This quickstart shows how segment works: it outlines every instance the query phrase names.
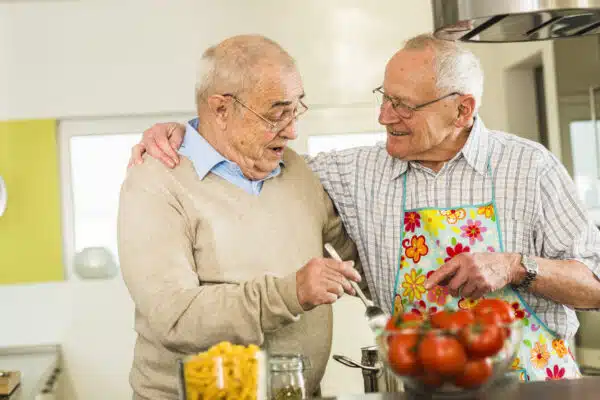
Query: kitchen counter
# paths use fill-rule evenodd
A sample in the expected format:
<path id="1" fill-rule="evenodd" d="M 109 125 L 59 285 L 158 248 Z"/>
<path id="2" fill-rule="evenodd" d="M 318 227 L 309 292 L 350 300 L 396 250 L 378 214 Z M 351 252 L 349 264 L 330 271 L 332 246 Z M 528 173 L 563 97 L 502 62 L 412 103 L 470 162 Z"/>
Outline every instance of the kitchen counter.
<path id="1" fill-rule="evenodd" d="M 477 397 L 469 398 L 475 400 L 530 400 L 534 399 L 555 400 L 598 400 L 600 397 L 600 377 L 586 377 L 576 380 L 567 380 L 524 383 L 513 383 L 501 388 L 496 388 Z M 419 396 L 408 393 L 382 393 L 378 394 L 369 394 L 349 396 L 342 396 L 327 399 L 348 400 L 412 400 L 441 399 L 441 397 L 431 396 Z M 453 399 L 467 399 L 467 397 L 453 397 Z"/>
<path id="2" fill-rule="evenodd" d="M 6 397 L 0 396 L 0 399 L 19 400 L 32 400 L 37 399 L 38 394 L 42 393 L 48 383 L 53 380 L 52 377 L 59 365 L 60 354 L 58 346 L 34 346 L 36 347 L 0 348 L 0 370 L 17 371 L 21 371 L 21 384 L 10 396 Z"/>

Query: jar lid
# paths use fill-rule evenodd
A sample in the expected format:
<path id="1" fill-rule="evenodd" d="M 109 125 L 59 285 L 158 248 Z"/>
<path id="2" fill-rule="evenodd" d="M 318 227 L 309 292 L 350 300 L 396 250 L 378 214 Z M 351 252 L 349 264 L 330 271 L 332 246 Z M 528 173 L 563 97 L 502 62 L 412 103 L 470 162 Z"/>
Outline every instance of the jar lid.
<path id="1" fill-rule="evenodd" d="M 290 371 L 304 371 L 310 368 L 310 362 L 308 358 L 300 354 L 271 354 L 269 357 L 270 370 L 275 372 Z"/>

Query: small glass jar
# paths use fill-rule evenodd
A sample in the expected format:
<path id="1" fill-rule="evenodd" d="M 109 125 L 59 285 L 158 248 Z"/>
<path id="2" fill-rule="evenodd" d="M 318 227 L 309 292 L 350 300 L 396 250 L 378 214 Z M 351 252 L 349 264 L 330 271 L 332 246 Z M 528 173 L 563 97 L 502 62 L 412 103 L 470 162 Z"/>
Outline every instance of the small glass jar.
<path id="1" fill-rule="evenodd" d="M 303 400 L 307 398 L 305 382 L 304 371 L 310 367 L 308 359 L 298 354 L 273 354 L 269 356 L 269 366 L 270 372 L 269 377 L 270 383 L 269 387 L 270 389 L 269 400 Z"/>

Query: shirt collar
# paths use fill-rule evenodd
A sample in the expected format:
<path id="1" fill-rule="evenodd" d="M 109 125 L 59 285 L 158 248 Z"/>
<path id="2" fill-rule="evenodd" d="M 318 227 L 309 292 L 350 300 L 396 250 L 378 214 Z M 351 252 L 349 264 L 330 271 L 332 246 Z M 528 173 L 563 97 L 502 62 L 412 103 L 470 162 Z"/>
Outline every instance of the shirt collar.
<path id="1" fill-rule="evenodd" d="M 179 150 L 179 153 L 189 158 L 193 165 L 201 181 L 211 171 L 221 163 L 230 163 L 237 166 L 236 164 L 227 159 L 218 152 L 197 130 L 199 120 L 197 118 L 189 121 L 186 125 L 186 130 L 182 144 Z M 278 167 L 268 175 L 265 179 L 275 176 L 279 173 L 281 167 L 285 165 L 282 159 Z"/>
<path id="2" fill-rule="evenodd" d="M 470 166 L 484 176 L 487 172 L 487 166 L 489 155 L 489 133 L 480 118 L 476 117 L 472 128 L 468 138 L 465 144 L 459 153 L 463 156 Z M 392 180 L 396 179 L 408 170 L 409 162 L 394 158 L 390 178 Z M 450 162 L 461 157 L 456 155 Z"/>
<path id="3" fill-rule="evenodd" d="M 462 154 L 471 167 L 481 174 L 486 176 L 489 157 L 489 132 L 486 127 L 485 127 L 481 118 L 476 117 L 467 141 L 461 150 Z"/>

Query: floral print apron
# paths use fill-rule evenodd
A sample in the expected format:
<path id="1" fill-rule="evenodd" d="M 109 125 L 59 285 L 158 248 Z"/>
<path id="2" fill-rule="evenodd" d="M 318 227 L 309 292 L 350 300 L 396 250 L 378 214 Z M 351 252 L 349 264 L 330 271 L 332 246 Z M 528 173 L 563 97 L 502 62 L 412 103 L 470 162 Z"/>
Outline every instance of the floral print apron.
<path id="1" fill-rule="evenodd" d="M 496 212 L 494 187 L 492 182 L 492 199 L 490 203 L 475 205 L 462 205 L 446 209 L 430 208 L 406 210 L 406 173 L 404 177 L 403 208 L 403 226 L 401 232 L 400 258 L 394 286 L 395 290 L 392 304 L 394 313 L 413 312 L 418 314 L 433 313 L 444 308 L 457 309 L 467 309 L 475 306 L 476 302 L 467 298 L 456 298 L 451 296 L 446 287 L 437 286 L 426 291 L 424 287 L 425 280 L 439 267 L 456 255 L 465 252 L 504 252 L 500 226 Z M 518 292 L 509 285 L 485 296 L 502 298 L 511 304 L 515 312 L 516 318 L 522 322 L 524 329 L 523 340 L 517 355 L 512 364 L 512 369 L 519 374 L 521 381 L 534 381 L 573 378 L 582 376 L 567 343 L 548 328 L 527 305 Z M 492 175 L 488 164 L 488 177 Z"/>

